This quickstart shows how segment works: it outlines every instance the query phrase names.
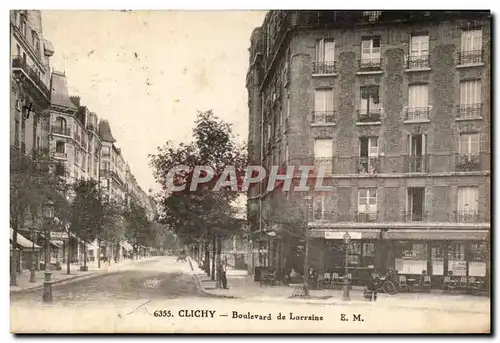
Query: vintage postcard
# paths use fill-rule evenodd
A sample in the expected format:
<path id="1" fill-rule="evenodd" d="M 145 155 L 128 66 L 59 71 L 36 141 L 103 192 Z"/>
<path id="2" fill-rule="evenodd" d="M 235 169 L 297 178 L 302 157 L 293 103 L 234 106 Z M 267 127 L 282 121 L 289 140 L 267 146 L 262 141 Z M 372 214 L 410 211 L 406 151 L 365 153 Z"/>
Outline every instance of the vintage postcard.
<path id="1" fill-rule="evenodd" d="M 366 10 L 274 10 L 264 11 L 82 10 L 78 11 L 10 10 L 10 328 L 15 333 L 491 333 L 490 297 L 492 286 L 490 219 L 491 205 L 491 114 L 492 16 L 490 11 Z"/>

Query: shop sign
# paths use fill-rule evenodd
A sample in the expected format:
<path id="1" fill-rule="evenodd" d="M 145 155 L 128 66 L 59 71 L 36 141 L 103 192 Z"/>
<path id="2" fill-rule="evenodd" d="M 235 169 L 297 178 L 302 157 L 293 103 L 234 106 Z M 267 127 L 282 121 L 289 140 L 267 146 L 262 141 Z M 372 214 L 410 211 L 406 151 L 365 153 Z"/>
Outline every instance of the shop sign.
<path id="1" fill-rule="evenodd" d="M 453 261 L 451 265 L 451 269 L 454 275 L 465 275 L 466 269 L 466 261 Z"/>
<path id="2" fill-rule="evenodd" d="M 50 232 L 50 238 L 52 239 L 63 240 L 67 240 L 68 238 L 68 234 L 65 232 Z"/>
<path id="3" fill-rule="evenodd" d="M 324 232 L 324 238 L 327 239 L 334 239 L 343 240 L 346 233 L 345 231 L 343 232 Z M 348 232 L 351 240 L 354 239 L 362 239 L 362 232 Z"/>

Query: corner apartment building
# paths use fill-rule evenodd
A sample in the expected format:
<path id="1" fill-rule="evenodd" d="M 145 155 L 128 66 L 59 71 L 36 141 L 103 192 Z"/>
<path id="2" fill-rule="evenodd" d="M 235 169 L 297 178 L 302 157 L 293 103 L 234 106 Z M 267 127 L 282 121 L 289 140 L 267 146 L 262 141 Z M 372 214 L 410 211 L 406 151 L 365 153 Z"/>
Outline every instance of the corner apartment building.
<path id="1" fill-rule="evenodd" d="M 12 10 L 10 14 L 11 84 L 11 91 L 10 122 L 14 124 L 10 125 L 10 144 L 18 148 L 22 154 L 31 154 L 38 149 L 46 147 L 43 143 L 48 140 L 43 134 L 43 126 L 46 125 L 44 118 L 50 103 L 50 58 L 54 53 L 54 49 L 50 41 L 44 39 L 43 35 L 41 15 L 41 11 Z"/>
<path id="2" fill-rule="evenodd" d="M 322 184 L 334 186 L 329 192 L 267 192 L 263 184 L 249 189 L 247 206 L 250 228 L 254 233 L 254 251 L 260 251 L 258 265 L 303 270 L 304 240 L 290 235 L 273 213 L 285 208 L 302 215 L 309 228 L 309 262 L 319 272 L 337 272 L 343 276 L 346 248 L 349 270 L 356 282 L 363 283 L 375 268 L 382 272 L 395 268 L 400 274 L 415 275 L 426 269 L 434 285 L 441 285 L 442 277 L 450 271 L 455 275 L 485 277 L 489 276 L 490 198 L 490 132 L 491 18 L 489 12 L 428 11 L 269 11 L 263 24 L 252 33 L 247 86 L 249 97 L 249 163 L 259 163 L 269 170 L 271 165 L 289 166 L 310 165 L 324 168 L 326 176 Z M 342 237 L 348 231 L 352 242 L 346 247 Z"/>

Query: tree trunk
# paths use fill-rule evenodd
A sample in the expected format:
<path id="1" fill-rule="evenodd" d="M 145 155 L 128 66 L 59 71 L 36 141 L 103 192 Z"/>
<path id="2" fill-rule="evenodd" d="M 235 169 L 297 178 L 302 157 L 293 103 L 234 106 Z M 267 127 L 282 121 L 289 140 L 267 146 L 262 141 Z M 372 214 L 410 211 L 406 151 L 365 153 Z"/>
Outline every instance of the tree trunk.
<path id="1" fill-rule="evenodd" d="M 71 273 L 71 247 L 70 240 L 71 236 L 70 234 L 70 230 L 68 230 L 68 236 L 67 253 L 67 274 L 70 275 Z"/>
<path id="2" fill-rule="evenodd" d="M 83 245 L 84 255 L 84 262 L 83 267 L 85 271 L 87 267 L 87 245 L 85 241 L 84 241 Z"/>
<path id="3" fill-rule="evenodd" d="M 212 265 L 211 280 L 214 281 L 215 279 L 216 273 L 215 268 L 216 270 L 216 236 L 214 235 L 212 235 Z"/>
<path id="4" fill-rule="evenodd" d="M 97 252 L 98 268 L 102 267 L 101 266 L 101 261 L 100 257 L 101 253 L 100 246 L 101 248 L 101 241 L 99 238 L 97 241 L 98 246 L 97 248 Z"/>
<path id="5" fill-rule="evenodd" d="M 217 283 L 217 288 L 221 288 L 222 287 L 221 283 L 222 279 L 221 280 L 222 275 L 220 275 L 222 271 L 221 262 L 221 243 L 222 243 L 220 235 L 219 237 L 218 235 L 216 241 L 216 245 L 217 259 L 216 264 L 218 267 L 217 280 L 216 285 Z"/>
<path id="6" fill-rule="evenodd" d="M 207 276 L 210 276 L 210 258 L 209 243 L 208 238 L 205 238 L 204 243 L 204 256 L 205 254 L 204 261 L 205 259 L 204 266 L 204 270 L 207 274 Z"/>
<path id="7" fill-rule="evenodd" d="M 13 226 L 12 251 L 10 277 L 10 285 L 13 286 L 17 286 L 17 240 L 18 224 L 16 223 L 11 226 Z"/>

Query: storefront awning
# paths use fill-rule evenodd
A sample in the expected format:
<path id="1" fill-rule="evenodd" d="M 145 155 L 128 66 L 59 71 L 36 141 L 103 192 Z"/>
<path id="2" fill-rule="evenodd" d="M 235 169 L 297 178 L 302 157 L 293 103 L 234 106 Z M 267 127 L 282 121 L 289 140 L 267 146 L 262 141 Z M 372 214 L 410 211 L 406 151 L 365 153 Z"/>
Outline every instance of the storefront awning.
<path id="1" fill-rule="evenodd" d="M 132 245 L 131 245 L 127 242 L 122 242 L 121 245 L 126 251 L 132 251 L 133 249 Z"/>
<path id="2" fill-rule="evenodd" d="M 489 230 L 418 230 L 396 229 L 392 229 L 382 233 L 382 238 L 390 240 L 470 240 L 483 241 L 489 239 Z"/>
<path id="3" fill-rule="evenodd" d="M 28 250 L 34 248 L 35 250 L 39 250 L 40 248 L 40 246 L 34 243 L 23 236 L 21 234 L 17 233 L 17 244 L 23 248 L 24 249 Z M 14 235 L 14 231 L 15 230 L 11 229 L 10 235 L 10 239 L 12 242 Z"/>
<path id="4" fill-rule="evenodd" d="M 349 234 L 351 240 L 370 239 L 378 239 L 380 236 L 380 230 L 376 230 L 366 229 L 367 230 L 359 229 L 354 229 L 346 231 L 345 229 L 310 229 L 309 236 L 313 238 L 323 238 L 329 240 L 343 240 L 346 233 L 350 233 Z"/>

